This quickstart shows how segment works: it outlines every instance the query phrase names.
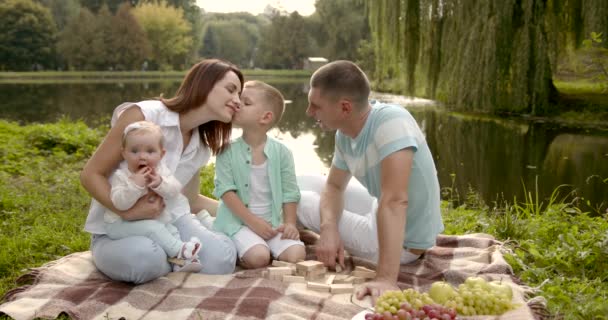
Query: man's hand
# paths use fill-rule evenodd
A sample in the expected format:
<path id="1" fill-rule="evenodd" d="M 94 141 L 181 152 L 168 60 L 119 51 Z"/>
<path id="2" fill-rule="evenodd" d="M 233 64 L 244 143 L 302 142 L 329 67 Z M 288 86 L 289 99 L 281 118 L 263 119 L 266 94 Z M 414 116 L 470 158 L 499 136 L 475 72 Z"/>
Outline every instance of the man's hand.
<path id="1" fill-rule="evenodd" d="M 293 224 L 286 223 L 279 226 L 276 230 L 278 232 L 282 232 L 282 236 L 281 239 L 286 239 L 299 240 L 300 236 L 299 237 L 299 232 L 296 226 Z"/>
<path id="2" fill-rule="evenodd" d="M 146 219 L 156 219 L 161 214 L 164 209 L 165 205 L 163 200 L 160 196 L 153 192 L 149 192 L 149 193 L 139 198 L 137 202 L 128 210 L 122 215 L 123 219 L 130 221 Z"/>
<path id="3" fill-rule="evenodd" d="M 268 240 L 272 238 L 278 234 L 278 232 L 272 228 L 272 226 L 262 218 L 256 216 L 252 216 L 250 221 L 247 223 L 248 227 L 258 235 L 264 239 Z"/>
<path id="4" fill-rule="evenodd" d="M 356 298 L 360 300 L 364 298 L 367 294 L 371 296 L 373 305 L 375 305 L 377 300 L 379 296 L 381 296 L 384 292 L 392 290 L 399 290 L 401 289 L 395 285 L 397 284 L 391 281 L 376 279 L 376 280 L 364 283 L 355 290 Z"/>
<path id="5" fill-rule="evenodd" d="M 338 231 L 336 226 L 336 228 L 326 228 L 321 230 L 320 237 L 316 245 L 316 256 L 318 261 L 322 262 L 331 269 L 335 268 L 336 261 L 336 257 L 338 258 L 338 262 L 344 269 L 344 246 Z"/>

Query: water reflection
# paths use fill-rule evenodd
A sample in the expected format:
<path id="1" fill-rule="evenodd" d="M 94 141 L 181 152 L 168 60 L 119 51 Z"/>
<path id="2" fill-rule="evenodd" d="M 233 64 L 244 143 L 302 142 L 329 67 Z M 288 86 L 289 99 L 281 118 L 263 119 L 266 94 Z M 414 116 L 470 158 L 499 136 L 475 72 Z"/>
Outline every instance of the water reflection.
<path id="1" fill-rule="evenodd" d="M 557 186 L 566 184 L 577 190 L 577 195 L 603 211 L 608 205 L 608 144 L 608 135 L 604 132 L 588 132 L 541 123 L 524 122 L 444 112 L 428 106 L 430 102 L 411 100 L 399 96 L 377 95 L 373 98 L 385 101 L 395 101 L 407 106 L 421 125 L 434 155 L 441 185 L 445 188 L 454 188 L 463 198 L 469 189 L 477 190 L 489 204 L 499 198 L 510 200 L 523 198 L 523 184 L 528 189 L 534 189 L 537 177 L 541 200 L 548 197 Z M 125 101 L 136 101 L 161 95 L 172 96 L 179 86 L 179 81 L 153 82 L 116 81 L 97 83 L 0 84 L 1 117 L 23 123 L 54 121 L 63 115 L 73 119 L 83 119 L 93 126 L 100 121 L 107 123 L 114 107 Z M 270 133 L 283 141 L 293 150 L 298 173 L 326 173 L 332 159 L 334 140 L 334 132 L 322 132 L 309 117 L 304 116 L 307 105 L 307 80 L 259 78 L 279 88 L 287 99 L 291 100 L 279 125 Z M 239 131 L 235 129 L 235 135 L 240 135 Z"/>

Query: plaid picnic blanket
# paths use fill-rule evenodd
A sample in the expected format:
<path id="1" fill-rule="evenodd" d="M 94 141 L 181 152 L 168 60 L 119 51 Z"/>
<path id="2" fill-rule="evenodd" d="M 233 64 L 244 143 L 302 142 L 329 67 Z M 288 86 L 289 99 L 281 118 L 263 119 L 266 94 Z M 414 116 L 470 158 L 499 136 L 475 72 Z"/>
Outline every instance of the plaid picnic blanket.
<path id="1" fill-rule="evenodd" d="M 350 319 L 371 305 L 370 299 L 359 301 L 350 294 L 333 294 L 308 290 L 304 283 L 286 283 L 262 278 L 262 269 L 240 271 L 230 275 L 209 275 L 182 273 L 171 273 L 154 281 L 137 286 L 110 280 L 96 269 L 92 261 L 91 253 L 87 251 L 72 254 L 32 270 L 17 281 L 21 283 L 32 282 L 6 293 L 0 306 L 0 312 L 17 320 L 40 318 L 54 319 L 63 312 L 73 319 L 242 319 Z M 481 275 L 488 279 L 501 279 L 514 287 L 515 302 L 521 304 L 518 308 L 501 316 L 471 317 L 477 319 L 542 319 L 547 314 L 544 305 L 537 299 L 525 301 L 526 288 L 518 283 L 500 251 L 501 244 L 488 235 L 477 234 L 461 236 L 439 236 L 435 247 L 427 252 L 424 257 L 413 264 L 402 266 L 398 284 L 403 288 L 411 287 L 423 291 L 427 290 L 433 281 L 444 280 L 457 285 L 470 275 Z M 349 256 L 345 273 L 349 273 L 357 265 L 374 268 L 371 262 Z M 307 259 L 315 258 L 310 244 L 307 248 Z"/>

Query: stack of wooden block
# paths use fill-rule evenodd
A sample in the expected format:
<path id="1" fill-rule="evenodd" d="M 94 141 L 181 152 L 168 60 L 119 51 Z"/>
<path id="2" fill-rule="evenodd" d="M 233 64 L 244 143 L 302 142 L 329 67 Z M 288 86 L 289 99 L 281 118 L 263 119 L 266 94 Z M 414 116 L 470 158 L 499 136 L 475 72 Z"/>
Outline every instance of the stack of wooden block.
<path id="1" fill-rule="evenodd" d="M 275 260 L 272 264 L 263 274 L 267 279 L 288 282 L 306 283 L 308 289 L 317 291 L 328 292 L 335 294 L 344 293 L 352 293 L 354 288 L 353 285 L 362 283 L 370 279 L 375 278 L 376 272 L 358 265 L 350 274 L 344 274 L 328 273 L 326 268 L 322 262 L 312 260 L 302 261 L 295 264 Z"/>

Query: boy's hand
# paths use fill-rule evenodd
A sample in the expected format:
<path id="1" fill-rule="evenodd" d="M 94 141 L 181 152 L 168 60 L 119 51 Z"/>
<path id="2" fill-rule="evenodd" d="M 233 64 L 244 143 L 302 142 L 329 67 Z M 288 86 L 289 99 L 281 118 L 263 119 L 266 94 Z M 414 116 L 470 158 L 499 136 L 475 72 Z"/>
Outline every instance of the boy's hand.
<path id="1" fill-rule="evenodd" d="M 252 217 L 251 221 L 248 225 L 248 227 L 258 235 L 263 238 L 263 239 L 268 240 L 272 238 L 278 234 L 278 232 L 272 228 L 270 224 L 260 217 L 256 216 Z"/>
<path id="2" fill-rule="evenodd" d="M 141 167 L 137 172 L 133 174 L 129 177 L 137 186 L 141 187 L 145 187 L 147 184 L 147 175 L 150 170 L 148 167 Z"/>
<path id="3" fill-rule="evenodd" d="M 294 224 L 282 224 L 275 230 L 278 232 L 282 232 L 282 236 L 281 239 L 284 239 L 299 240 L 299 232 Z"/>
<path id="4" fill-rule="evenodd" d="M 157 174 L 155 170 L 151 169 L 148 173 L 146 177 L 148 179 L 146 179 L 148 183 L 147 184 L 148 187 L 154 189 L 158 187 L 162 182 L 162 178 L 161 176 Z"/>

